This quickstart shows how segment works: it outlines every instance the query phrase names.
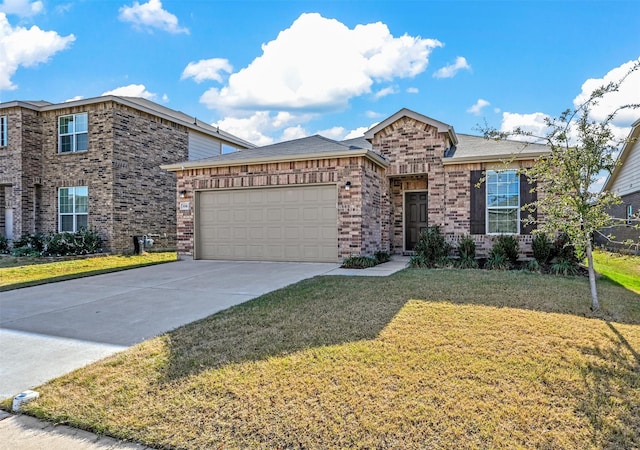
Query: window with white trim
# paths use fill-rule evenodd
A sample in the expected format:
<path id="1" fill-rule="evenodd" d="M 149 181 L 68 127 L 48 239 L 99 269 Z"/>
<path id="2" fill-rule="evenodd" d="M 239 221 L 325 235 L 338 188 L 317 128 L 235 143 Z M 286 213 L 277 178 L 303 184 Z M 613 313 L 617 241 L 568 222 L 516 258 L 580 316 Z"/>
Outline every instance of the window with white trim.
<path id="1" fill-rule="evenodd" d="M 7 116 L 0 116 L 0 147 L 3 147 L 8 146 L 8 127 Z"/>
<path id="2" fill-rule="evenodd" d="M 486 171 L 486 221 L 488 234 L 518 234 L 520 221 L 520 195 L 519 176 L 516 170 L 506 170 L 502 171 Z"/>
<path id="3" fill-rule="evenodd" d="M 59 133 L 59 153 L 66 153 L 86 151 L 88 150 L 88 113 L 82 113 L 80 114 L 76 114 L 60 116 L 58 129 Z"/>
<path id="4" fill-rule="evenodd" d="M 58 228 L 59 232 L 74 232 L 88 228 L 88 186 L 79 186 L 77 187 L 63 187 L 58 189 L 58 207 L 59 215 Z"/>

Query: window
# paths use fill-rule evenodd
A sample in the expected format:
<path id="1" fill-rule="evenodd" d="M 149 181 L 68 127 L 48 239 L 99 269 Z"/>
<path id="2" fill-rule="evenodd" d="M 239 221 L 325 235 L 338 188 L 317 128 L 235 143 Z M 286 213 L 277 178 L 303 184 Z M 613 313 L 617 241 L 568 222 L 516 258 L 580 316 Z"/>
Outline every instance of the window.
<path id="1" fill-rule="evenodd" d="M 4 147 L 8 145 L 8 132 L 7 117 L 5 116 L 0 116 L 0 147 Z"/>
<path id="2" fill-rule="evenodd" d="M 507 170 L 505 171 L 487 171 L 486 176 L 487 234 L 517 234 L 519 231 L 519 213 L 520 209 L 519 186 L 519 177 L 515 170 Z"/>
<path id="3" fill-rule="evenodd" d="M 81 114 L 69 115 L 59 117 L 59 153 L 65 153 L 87 151 L 88 149 L 88 116 L 86 112 Z"/>
<path id="4" fill-rule="evenodd" d="M 88 187 L 83 186 L 79 187 L 65 187 L 59 189 L 58 198 L 59 221 L 58 228 L 60 232 L 75 232 L 88 227 Z"/>

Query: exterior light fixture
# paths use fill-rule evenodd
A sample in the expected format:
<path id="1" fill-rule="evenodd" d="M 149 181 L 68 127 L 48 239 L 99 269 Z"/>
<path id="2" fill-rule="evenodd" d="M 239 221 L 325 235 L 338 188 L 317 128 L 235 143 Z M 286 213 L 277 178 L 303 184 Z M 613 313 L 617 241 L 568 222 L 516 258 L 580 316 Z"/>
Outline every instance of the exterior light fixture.
<path id="1" fill-rule="evenodd" d="M 187 193 L 187 191 L 186 190 L 182 190 L 178 193 L 180 194 L 180 198 L 185 198 Z"/>
<path id="2" fill-rule="evenodd" d="M 347 181 L 345 185 L 345 190 L 349 190 L 351 186 L 351 182 L 349 181 Z"/>

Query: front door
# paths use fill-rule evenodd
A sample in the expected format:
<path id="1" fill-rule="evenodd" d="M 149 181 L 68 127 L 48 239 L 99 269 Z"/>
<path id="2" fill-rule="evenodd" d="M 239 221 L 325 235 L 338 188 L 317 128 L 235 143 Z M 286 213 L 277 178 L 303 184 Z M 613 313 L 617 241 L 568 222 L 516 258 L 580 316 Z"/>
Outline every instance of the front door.
<path id="1" fill-rule="evenodd" d="M 409 192 L 405 193 L 405 251 L 412 251 L 416 244 L 422 231 L 427 228 L 427 191 L 421 191 L 419 192 Z"/>

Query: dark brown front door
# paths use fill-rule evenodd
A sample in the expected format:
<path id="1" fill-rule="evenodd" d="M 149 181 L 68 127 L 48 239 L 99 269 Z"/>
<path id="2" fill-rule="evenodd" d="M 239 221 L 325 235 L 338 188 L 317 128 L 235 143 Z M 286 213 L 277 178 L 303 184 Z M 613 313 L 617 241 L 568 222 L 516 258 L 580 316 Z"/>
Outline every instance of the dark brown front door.
<path id="1" fill-rule="evenodd" d="M 422 231 L 427 228 L 427 194 L 426 190 L 421 192 L 409 192 L 405 193 L 405 251 L 412 251 Z"/>

